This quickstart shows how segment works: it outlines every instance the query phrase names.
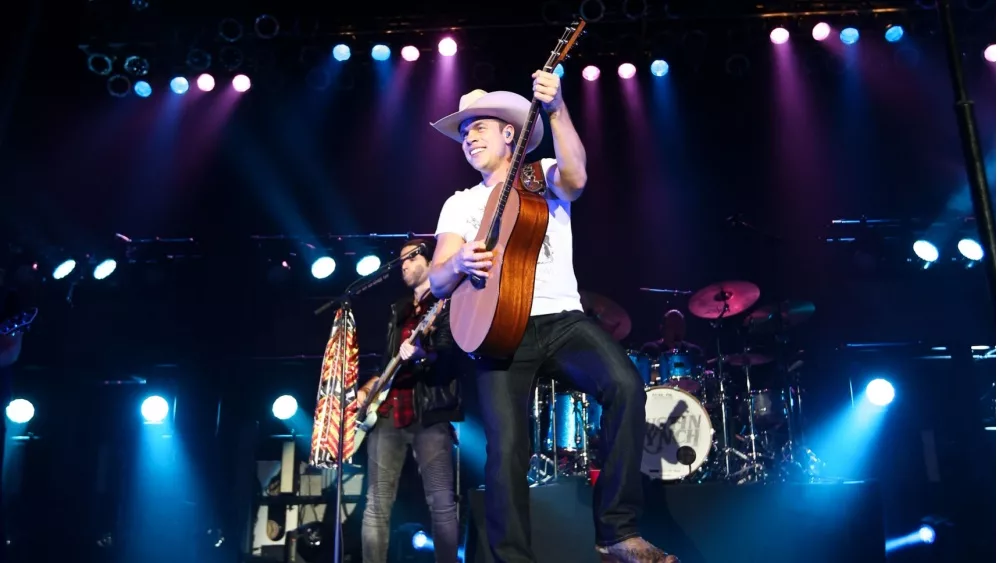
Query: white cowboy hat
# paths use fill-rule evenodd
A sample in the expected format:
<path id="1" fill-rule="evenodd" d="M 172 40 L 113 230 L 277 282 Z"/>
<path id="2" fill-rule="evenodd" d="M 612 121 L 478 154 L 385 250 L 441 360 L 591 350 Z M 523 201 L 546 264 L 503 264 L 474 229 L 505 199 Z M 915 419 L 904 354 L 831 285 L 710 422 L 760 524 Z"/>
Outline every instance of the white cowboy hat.
<path id="1" fill-rule="evenodd" d="M 436 129 L 450 138 L 460 143 L 464 140 L 460 131 L 461 124 L 468 119 L 480 117 L 491 117 L 503 120 L 515 127 L 515 135 L 520 135 L 520 130 L 527 119 L 531 102 L 522 96 L 508 91 L 487 92 L 478 88 L 461 97 L 459 103 L 459 111 L 451 114 L 431 124 Z M 544 130 L 540 114 L 537 118 L 526 148 L 529 153 L 539 146 L 544 136 Z"/>

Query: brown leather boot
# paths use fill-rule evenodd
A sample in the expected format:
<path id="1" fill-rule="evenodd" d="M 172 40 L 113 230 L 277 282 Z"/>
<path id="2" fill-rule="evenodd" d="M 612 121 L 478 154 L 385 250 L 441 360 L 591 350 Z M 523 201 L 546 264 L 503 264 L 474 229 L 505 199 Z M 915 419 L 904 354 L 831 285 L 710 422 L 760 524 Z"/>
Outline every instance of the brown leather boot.
<path id="1" fill-rule="evenodd" d="M 596 548 L 600 556 L 601 563 L 680 563 L 679 558 L 673 555 L 669 555 L 640 537 L 631 538 L 610 546 Z"/>

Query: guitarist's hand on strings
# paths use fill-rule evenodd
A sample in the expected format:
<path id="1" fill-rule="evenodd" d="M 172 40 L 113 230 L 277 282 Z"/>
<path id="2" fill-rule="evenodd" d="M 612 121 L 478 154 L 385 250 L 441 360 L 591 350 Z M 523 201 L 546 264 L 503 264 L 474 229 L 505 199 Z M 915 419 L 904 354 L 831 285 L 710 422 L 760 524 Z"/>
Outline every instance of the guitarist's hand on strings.
<path id="1" fill-rule="evenodd" d="M 469 275 L 475 275 L 484 278 L 488 278 L 492 263 L 493 253 L 486 250 L 485 241 L 479 240 L 475 240 L 464 244 L 455 256 L 455 267 L 458 273 Z"/>
<path id="2" fill-rule="evenodd" d="M 401 344 L 399 353 L 400 357 L 403 361 L 407 361 L 411 360 L 417 361 L 426 357 L 427 355 L 425 350 L 421 346 L 418 339 L 414 344 L 405 341 Z"/>

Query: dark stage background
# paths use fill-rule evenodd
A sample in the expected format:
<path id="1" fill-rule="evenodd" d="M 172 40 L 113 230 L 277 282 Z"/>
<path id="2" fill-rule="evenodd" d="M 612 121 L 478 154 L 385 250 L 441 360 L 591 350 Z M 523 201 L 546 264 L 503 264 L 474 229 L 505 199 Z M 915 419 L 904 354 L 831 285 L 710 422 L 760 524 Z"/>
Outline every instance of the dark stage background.
<path id="1" fill-rule="evenodd" d="M 441 33 L 391 36 L 393 50 L 410 41 L 424 49 L 418 62 L 372 63 L 367 51 L 380 34 L 282 36 L 270 43 L 249 37 L 242 42 L 253 89 L 238 97 L 221 77 L 216 91 L 175 96 L 166 87 L 191 45 L 212 41 L 217 18 L 229 14 L 248 23 L 265 8 L 173 7 L 160 24 L 91 26 L 80 4 L 68 9 L 51 2 L 23 10 L 26 37 L 10 36 L 0 129 L 4 177 L 0 219 L 7 241 L 7 280 L 41 310 L 16 371 L 15 392 L 64 406 L 93 383 L 139 376 L 172 383 L 190 397 L 186 435 L 223 444 L 196 447 L 212 478 L 225 479 L 237 421 L 269 418 L 269 403 L 278 392 L 293 392 L 310 411 L 331 317 L 312 311 L 355 279 L 353 259 L 370 251 L 390 259 L 401 239 L 329 239 L 329 235 L 432 233 L 445 198 L 478 182 L 456 145 L 427 124 L 457 108 L 459 96 L 477 87 L 530 93 L 531 73 L 543 63 L 560 30 L 556 26 L 457 31 L 458 56 L 444 60 L 433 49 Z M 791 42 L 776 47 L 767 40 L 768 21 L 720 17 L 592 25 L 592 37 L 565 66 L 564 95 L 589 154 L 590 181 L 585 195 L 573 205 L 575 266 L 581 288 L 608 296 L 627 309 L 633 322 L 630 347 L 655 338 L 658 319 L 667 308 L 686 309 L 686 300 L 638 291 L 641 286 L 693 290 L 727 279 L 748 280 L 761 287 L 760 305 L 788 297 L 815 302 L 816 314 L 792 335 L 806 362 L 804 371 L 817 424 L 849 401 L 848 388 L 885 369 L 920 397 L 944 396 L 952 417 L 934 416 L 902 401 L 897 443 L 907 443 L 920 428 L 958 424 L 954 480 L 976 474 L 975 483 L 993 483 L 994 455 L 974 456 L 984 444 L 981 396 L 992 394 L 993 365 L 964 365 L 970 345 L 995 345 L 995 316 L 982 264 L 967 268 L 955 260 L 958 235 L 975 233 L 943 44 L 932 12 L 913 15 L 904 41 L 889 45 L 880 35 L 886 21 L 856 15 L 864 39 L 852 46 L 811 41 L 808 22 L 795 24 Z M 966 77 L 993 190 L 995 183 L 996 73 L 981 51 L 994 40 L 993 5 L 978 13 L 957 7 Z M 113 42 L 116 33 L 151 44 L 153 96 L 112 98 L 100 77 L 88 72 L 80 43 Z M 354 302 L 366 372 L 377 369 L 389 303 L 403 290 L 397 275 Z M 67 255 L 117 257 L 119 268 L 108 280 L 53 281 L 47 272 Z M 927 481 L 913 455 L 901 452 L 897 461 L 878 462 L 869 473 L 909 487 Z M 339 267 L 329 280 L 312 280 L 303 251 L 289 236 L 329 247 Z M 321 48 L 333 81 L 327 91 L 308 87 L 302 45 Z M 931 236 L 942 250 L 942 262 L 924 270 L 912 261 L 912 241 Z M 40 411 L 38 425 L 55 435 L 95 414 L 78 405 L 73 422 Z M 851 355 L 843 351 L 858 343 L 905 343 L 904 352 Z M 709 323 L 690 318 L 690 340 L 714 348 Z M 341 40 L 355 45 L 352 59 L 338 64 L 324 56 Z M 651 77 L 648 60 L 659 50 L 672 66 L 666 78 Z M 948 347 L 953 360 L 928 367 L 923 358 L 933 347 Z M 467 485 L 479 484 L 481 459 L 472 454 L 464 468 Z M 625 60 L 636 62 L 637 77 L 625 84 L 614 71 Z M 587 63 L 601 67 L 600 80 L 587 83 L 579 73 Z M 892 221 L 888 227 L 833 224 L 864 218 Z M 298 29 L 287 6 L 275 12 L 288 30 Z M 728 331 L 721 345 L 727 353 L 743 343 Z M 532 159 L 553 155 L 548 135 Z M 282 280 L 270 274 L 283 259 L 291 266 Z M 745 55 L 749 71 L 738 77 L 732 71 Z M 358 29 L 379 29 L 367 16 Z M 37 275 L 18 267 L 38 262 Z M 699 50 L 695 30 L 709 41 Z M 332 28 L 349 18 L 329 16 Z M 854 245 L 827 239 L 856 238 Z"/>

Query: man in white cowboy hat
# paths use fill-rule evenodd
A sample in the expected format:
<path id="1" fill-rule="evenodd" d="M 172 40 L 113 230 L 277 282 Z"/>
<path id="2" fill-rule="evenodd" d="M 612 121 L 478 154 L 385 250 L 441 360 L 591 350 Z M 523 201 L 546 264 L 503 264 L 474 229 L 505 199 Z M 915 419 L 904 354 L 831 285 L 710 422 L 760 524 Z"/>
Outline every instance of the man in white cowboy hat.
<path id="1" fill-rule="evenodd" d="M 581 196 L 587 181 L 586 152 L 563 102 L 559 78 L 549 72 L 535 71 L 533 91 L 549 118 L 556 158 L 542 159 L 550 219 L 537 266 L 531 315 L 524 339 L 512 357 L 502 360 L 477 359 L 476 380 L 487 441 L 486 482 L 486 511 L 487 535 L 495 561 L 506 563 L 535 562 L 530 546 L 527 472 L 530 464 L 529 405 L 532 387 L 539 369 L 560 373 L 563 380 L 599 400 L 603 410 L 602 441 L 605 445 L 605 460 L 594 490 L 594 516 L 597 548 L 603 562 L 677 562 L 638 536 L 638 524 L 643 496 L 640 467 L 645 429 L 645 395 L 641 378 L 621 346 L 583 313 L 572 261 L 571 203 Z M 476 237 L 490 191 L 504 180 L 511 164 L 514 145 L 529 112 L 530 101 L 512 92 L 475 90 L 461 98 L 458 111 L 431 125 L 460 144 L 468 162 L 483 175 L 481 184 L 454 194 L 443 205 L 436 232 L 437 244 L 430 273 L 431 291 L 440 298 L 448 296 L 466 275 L 489 277 L 493 256 Z M 540 113 L 526 147 L 529 152 L 539 146 L 545 132 Z"/>

